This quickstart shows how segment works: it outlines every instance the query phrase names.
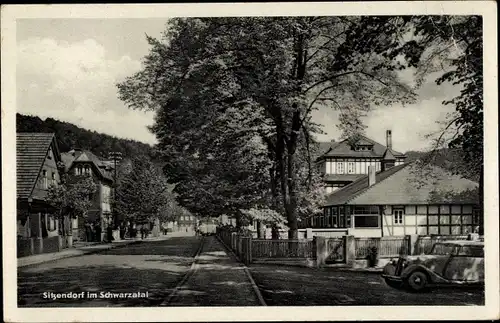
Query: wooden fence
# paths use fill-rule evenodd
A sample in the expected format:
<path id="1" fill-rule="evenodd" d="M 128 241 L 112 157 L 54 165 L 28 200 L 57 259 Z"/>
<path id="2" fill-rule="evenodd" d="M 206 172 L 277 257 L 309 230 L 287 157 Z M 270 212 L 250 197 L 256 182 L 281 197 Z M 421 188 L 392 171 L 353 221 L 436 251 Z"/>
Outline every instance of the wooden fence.
<path id="1" fill-rule="evenodd" d="M 378 257 L 383 258 L 387 258 L 396 257 L 402 255 L 408 255 L 410 249 L 409 242 L 409 238 L 406 236 L 393 236 L 395 237 L 372 238 L 356 238 L 355 241 L 356 259 L 365 259 L 370 253 L 371 248 L 375 247 L 377 251 Z"/>
<path id="2" fill-rule="evenodd" d="M 432 236 L 419 236 L 417 240 L 409 236 L 396 236 L 376 238 L 356 238 L 352 236 L 334 237 L 319 237 L 312 239 L 299 239 L 295 240 L 281 239 L 274 240 L 264 239 L 256 239 L 249 235 L 242 235 L 232 230 L 217 230 L 217 235 L 221 241 L 237 255 L 245 264 L 249 264 L 256 260 L 263 261 L 270 259 L 283 260 L 314 260 L 318 263 L 330 263 L 334 262 L 351 263 L 355 260 L 366 259 L 372 248 L 376 248 L 377 258 L 390 258 L 412 254 L 428 253 L 435 242 L 450 240 L 466 240 L 470 238 L 466 235 Z"/>
<path id="3" fill-rule="evenodd" d="M 284 259 L 293 258 L 303 258 L 305 259 L 314 257 L 314 250 L 313 240 L 304 239 L 294 240 L 285 239 L 281 240 L 252 239 L 251 243 L 252 259 L 273 258 L 273 259 L 286 258 Z"/>
<path id="4" fill-rule="evenodd" d="M 328 255 L 326 258 L 326 263 L 339 262 L 344 262 L 345 260 L 345 246 L 346 248 L 345 241 L 346 241 L 345 237 L 336 237 L 334 238 L 328 238 L 327 241 L 327 251 Z"/>

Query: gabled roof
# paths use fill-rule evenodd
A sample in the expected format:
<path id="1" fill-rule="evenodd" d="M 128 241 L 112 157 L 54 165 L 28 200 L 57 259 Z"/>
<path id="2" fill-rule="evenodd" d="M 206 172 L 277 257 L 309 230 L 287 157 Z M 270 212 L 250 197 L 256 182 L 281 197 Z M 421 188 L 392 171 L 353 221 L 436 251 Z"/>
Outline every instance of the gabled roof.
<path id="1" fill-rule="evenodd" d="M 101 160 L 101 159 L 91 152 L 87 150 L 73 150 L 66 153 L 61 154 L 62 159 L 65 164 L 66 171 L 71 169 L 75 163 L 91 163 L 96 167 L 94 167 L 98 175 L 107 180 L 113 181 L 113 177 L 111 173 L 105 168 L 109 165 Z"/>
<path id="2" fill-rule="evenodd" d="M 396 160 L 396 159 L 390 148 L 387 148 L 382 158 L 384 159 L 382 160 L 387 160 L 389 161 Z"/>
<path id="3" fill-rule="evenodd" d="M 334 205 L 338 205 L 345 204 L 349 202 L 364 191 L 369 188 L 368 175 L 363 175 L 363 177 L 340 189 L 331 194 L 327 197 L 327 201 L 325 206 Z M 376 183 L 378 183 L 410 164 L 403 164 L 398 166 L 393 167 L 386 171 L 382 172 L 380 171 L 376 173 Z"/>
<path id="4" fill-rule="evenodd" d="M 54 133 L 16 133 L 16 170 L 17 198 L 28 198 L 31 196 L 32 192 L 51 146 L 54 154 L 55 161 L 58 162 L 60 157 Z"/>
<path id="5" fill-rule="evenodd" d="M 328 151 L 321 157 L 352 157 L 371 158 L 369 157 L 378 158 L 382 158 L 387 149 L 387 147 L 378 143 L 361 134 L 358 140 L 358 144 L 363 145 L 373 145 L 373 149 L 369 151 L 358 151 L 352 150 L 350 145 L 348 139 L 339 142 L 334 144 L 329 151 Z M 407 157 L 404 154 L 391 149 L 391 153 L 395 156 L 401 158 Z"/>
<path id="6" fill-rule="evenodd" d="M 376 175 L 376 183 L 370 187 L 368 184 L 368 175 L 352 183 L 328 196 L 326 205 L 337 205 L 341 204 L 364 205 L 433 204 L 445 204 L 449 203 L 472 204 L 477 204 L 479 201 L 474 193 L 478 187 L 478 183 L 468 180 L 457 175 L 453 175 L 441 168 L 436 166 L 432 166 L 423 171 L 417 167 L 415 163 L 410 163 L 393 167 L 384 172 L 378 172 Z"/>
<path id="7" fill-rule="evenodd" d="M 331 141 L 329 142 L 318 142 L 319 146 L 319 156 L 320 156 L 327 153 L 332 147 L 332 146 L 337 143 Z"/>

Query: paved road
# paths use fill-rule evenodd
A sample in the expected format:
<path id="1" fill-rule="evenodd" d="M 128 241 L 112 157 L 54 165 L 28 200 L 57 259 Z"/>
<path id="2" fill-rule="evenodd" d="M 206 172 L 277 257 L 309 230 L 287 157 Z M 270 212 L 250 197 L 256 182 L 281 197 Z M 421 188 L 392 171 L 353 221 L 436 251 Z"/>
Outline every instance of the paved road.
<path id="1" fill-rule="evenodd" d="M 113 306 L 159 306 L 171 292 L 191 266 L 194 257 L 200 245 L 200 238 L 194 237 L 173 237 L 167 240 L 143 242 L 95 254 L 63 259 L 47 263 L 19 268 L 18 277 L 19 307 L 83 306 L 88 307 Z M 52 300 L 44 298 L 44 292 L 61 293 L 74 292 L 77 298 Z M 129 293 L 139 293 L 135 295 L 118 295 L 120 298 L 111 298 L 101 297 L 100 292 Z M 97 293 L 98 297 L 94 298 L 89 298 L 86 292 Z M 147 297 L 138 294 L 148 292 Z M 78 296 L 83 292 L 83 297 Z"/>
<path id="2" fill-rule="evenodd" d="M 270 265 L 259 265 L 255 264 L 250 267 L 252 275 L 263 294 L 267 304 L 271 306 L 344 305 L 484 305 L 484 293 L 482 289 L 474 289 L 442 288 L 423 293 L 413 293 L 394 289 L 386 285 L 382 278 L 377 274 L 373 273 L 342 271 L 330 268 L 316 269 Z"/>
<path id="3" fill-rule="evenodd" d="M 192 274 L 181 287 L 172 299 L 165 305 L 172 306 L 258 306 L 260 305 L 256 292 L 252 289 L 252 284 L 245 271 L 244 266 L 226 253 L 225 249 L 214 236 L 205 238 L 205 242 L 201 254 L 197 257 Z"/>

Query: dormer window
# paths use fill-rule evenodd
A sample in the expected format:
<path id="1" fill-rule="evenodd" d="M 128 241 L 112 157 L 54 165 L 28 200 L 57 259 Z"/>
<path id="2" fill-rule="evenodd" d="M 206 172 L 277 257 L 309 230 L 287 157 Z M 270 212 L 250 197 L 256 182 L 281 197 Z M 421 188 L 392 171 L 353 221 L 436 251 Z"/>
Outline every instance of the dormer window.
<path id="1" fill-rule="evenodd" d="M 354 147 L 354 150 L 357 151 L 370 151 L 372 150 L 372 146 L 368 145 L 358 145 Z"/>

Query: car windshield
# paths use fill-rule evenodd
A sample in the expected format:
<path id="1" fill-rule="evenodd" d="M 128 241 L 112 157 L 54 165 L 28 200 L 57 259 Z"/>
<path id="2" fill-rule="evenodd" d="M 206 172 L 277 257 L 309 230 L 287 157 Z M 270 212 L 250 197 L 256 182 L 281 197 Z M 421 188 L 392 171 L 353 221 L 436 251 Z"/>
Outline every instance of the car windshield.
<path id="1" fill-rule="evenodd" d="M 450 255 L 455 247 L 455 245 L 451 244 L 449 244 L 435 243 L 430 253 L 432 255 Z"/>

